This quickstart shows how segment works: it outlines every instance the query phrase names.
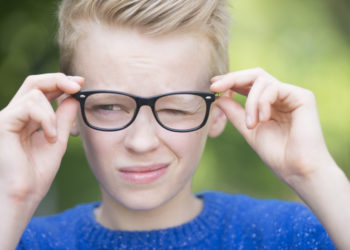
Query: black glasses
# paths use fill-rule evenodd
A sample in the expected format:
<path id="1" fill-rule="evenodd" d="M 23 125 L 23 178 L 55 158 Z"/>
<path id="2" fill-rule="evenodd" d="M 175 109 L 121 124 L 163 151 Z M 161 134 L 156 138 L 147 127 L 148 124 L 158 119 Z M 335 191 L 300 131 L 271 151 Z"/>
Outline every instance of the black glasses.
<path id="1" fill-rule="evenodd" d="M 75 94 L 72 96 L 80 102 L 82 117 L 87 126 L 94 129 L 102 131 L 116 131 L 121 130 L 129 126 L 135 119 L 142 105 L 150 106 L 157 122 L 165 129 L 175 132 L 188 132 L 197 130 L 201 128 L 206 124 L 209 114 L 210 106 L 215 100 L 215 93 L 192 91 L 175 92 L 149 97 L 141 97 L 117 91 L 103 90 L 85 90 Z"/>

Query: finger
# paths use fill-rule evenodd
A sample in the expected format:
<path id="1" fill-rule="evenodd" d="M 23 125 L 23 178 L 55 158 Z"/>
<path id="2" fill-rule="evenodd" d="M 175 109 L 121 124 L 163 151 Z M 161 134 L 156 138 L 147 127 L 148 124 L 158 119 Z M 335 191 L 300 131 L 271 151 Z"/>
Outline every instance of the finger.
<path id="1" fill-rule="evenodd" d="M 62 146 L 63 144 L 65 149 L 66 147 L 70 132 L 70 130 L 76 118 L 77 112 L 78 112 L 79 104 L 76 100 L 70 97 L 66 99 L 58 106 L 56 113 L 57 125 L 57 139 L 60 143 Z"/>
<path id="2" fill-rule="evenodd" d="M 44 133 L 46 139 L 51 143 L 55 142 L 56 138 L 56 119 L 55 114 L 52 107 L 42 92 L 34 89 L 24 97 L 15 105 L 13 105 L 6 110 L 10 115 L 10 122 L 7 123 L 9 127 L 8 128 L 9 131 L 17 133 L 23 133 L 29 136 L 41 127 Z"/>
<path id="3" fill-rule="evenodd" d="M 244 95 L 248 95 L 249 92 L 251 87 L 255 81 L 258 77 L 268 75 L 268 73 L 263 70 L 259 68 L 255 68 L 253 69 L 248 69 L 235 72 L 232 72 L 227 74 L 221 79 L 214 82 L 211 86 L 211 91 L 221 93 L 221 92 L 225 92 L 226 90 L 231 89 L 236 92 Z"/>
<path id="4" fill-rule="evenodd" d="M 235 92 L 231 90 L 228 90 L 224 92 L 224 94 L 223 92 L 221 96 L 225 96 L 230 98 L 233 99 L 233 97 L 235 93 Z"/>
<path id="5" fill-rule="evenodd" d="M 56 98 L 55 101 L 56 101 L 58 105 L 63 102 L 66 98 L 70 97 L 70 95 L 66 94 L 62 94 Z"/>
<path id="6" fill-rule="evenodd" d="M 233 125 L 246 139 L 248 142 L 249 136 L 251 132 L 247 127 L 245 121 L 245 111 L 243 107 L 237 102 L 231 98 L 226 96 L 223 96 L 218 99 L 217 99 L 215 103 L 225 114 L 228 119 Z"/>
<path id="7" fill-rule="evenodd" d="M 278 85 L 272 84 L 266 87 L 260 97 L 259 100 L 258 107 L 259 113 L 258 117 L 260 122 L 264 122 L 270 120 L 271 116 L 271 113 L 272 105 L 277 102 L 279 95 L 279 90 L 277 86 Z"/>
<path id="8" fill-rule="evenodd" d="M 77 83 L 81 86 L 82 86 L 84 82 L 84 78 L 80 76 L 67 76 L 68 78 L 69 79 L 76 82 Z"/>
<path id="9" fill-rule="evenodd" d="M 211 78 L 211 83 L 213 83 L 224 78 L 224 75 L 218 75 Z"/>
<path id="10" fill-rule="evenodd" d="M 258 105 L 259 100 L 262 93 L 266 87 L 270 82 L 268 81 L 270 80 L 265 77 L 261 77 L 257 79 L 256 79 L 248 95 L 245 106 L 246 114 L 246 123 L 247 127 L 251 129 L 255 127 L 259 121 L 258 116 L 259 112 Z"/>
<path id="11" fill-rule="evenodd" d="M 27 77 L 23 84 L 13 99 L 16 99 L 33 89 L 37 89 L 41 91 L 46 94 L 49 94 L 49 101 L 56 97 L 63 93 L 71 94 L 75 93 L 80 90 L 81 85 L 83 82 L 83 78 L 74 77 L 75 78 L 70 78 L 65 75 L 61 73 L 51 73 L 49 74 L 35 75 Z"/>
<path id="12" fill-rule="evenodd" d="M 66 96 L 66 97 L 70 96 L 70 94 L 64 93 L 60 90 L 55 90 L 57 91 L 51 92 L 46 93 L 47 98 L 51 101 L 58 98 L 62 95 Z M 79 76 L 67 76 L 70 80 L 74 81 L 80 85 L 80 87 L 82 86 L 84 82 L 84 78 L 83 78 Z"/>
<path id="13" fill-rule="evenodd" d="M 302 106 L 309 105 L 307 100 L 312 100 L 313 93 L 309 91 L 299 87 L 284 83 L 280 83 L 276 84 L 270 84 L 264 91 L 259 99 L 259 121 L 266 121 L 270 119 L 277 113 L 291 113 L 297 109 Z"/>

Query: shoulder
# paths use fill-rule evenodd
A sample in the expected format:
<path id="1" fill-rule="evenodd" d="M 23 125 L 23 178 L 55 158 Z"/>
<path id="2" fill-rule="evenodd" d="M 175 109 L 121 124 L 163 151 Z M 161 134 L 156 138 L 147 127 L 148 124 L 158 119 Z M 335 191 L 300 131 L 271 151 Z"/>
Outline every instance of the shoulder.
<path id="1" fill-rule="evenodd" d="M 76 226 L 80 220 L 84 218 L 89 216 L 93 216 L 93 211 L 94 207 L 98 206 L 100 202 L 94 202 L 92 203 L 81 204 L 70 209 L 66 210 L 61 213 L 55 215 L 38 217 L 33 218 L 29 223 L 24 232 L 22 236 L 19 244 L 17 249 L 25 248 L 26 249 L 39 249 L 39 247 L 46 246 L 50 248 L 57 248 L 69 246 L 74 240 L 74 233 L 76 230 Z"/>
<path id="2" fill-rule="evenodd" d="M 222 230 L 231 237 L 225 236 L 227 239 L 234 238 L 239 241 L 247 241 L 257 247 L 273 247 L 276 243 L 275 247 L 287 246 L 294 246 L 297 248 L 307 247 L 308 248 L 319 248 L 319 246 L 327 246 L 332 249 L 333 245 L 327 233 L 319 221 L 309 208 L 299 202 L 275 200 L 276 199 L 259 199 L 244 195 L 208 191 L 201 194 L 205 200 L 218 204 L 217 208 L 219 208 L 223 214 L 223 220 Z"/>
<path id="3" fill-rule="evenodd" d="M 278 216 L 281 220 L 281 216 L 285 217 L 298 215 L 301 216 L 310 216 L 314 217 L 311 211 L 303 204 L 299 202 L 289 201 L 284 201 L 273 199 L 260 199 L 251 197 L 246 195 L 238 194 L 230 194 L 221 192 L 207 191 L 200 194 L 199 196 L 203 196 L 205 200 L 223 205 L 222 209 L 224 209 L 227 214 L 238 214 L 241 216 L 262 216 L 266 218 L 273 216 Z"/>

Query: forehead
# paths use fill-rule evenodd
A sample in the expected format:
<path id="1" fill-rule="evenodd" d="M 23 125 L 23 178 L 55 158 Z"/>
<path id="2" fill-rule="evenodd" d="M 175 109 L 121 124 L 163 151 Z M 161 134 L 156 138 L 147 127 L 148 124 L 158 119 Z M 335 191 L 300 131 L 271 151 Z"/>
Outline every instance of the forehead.
<path id="1" fill-rule="evenodd" d="M 77 44 L 73 61 L 74 69 L 75 74 L 80 75 L 85 77 L 86 81 L 84 85 L 84 89 L 108 89 L 124 91 L 139 95 L 150 95 L 159 94 L 172 91 L 195 90 L 209 90 L 209 52 L 207 52 L 207 41 L 193 34 L 187 33 L 178 33 L 153 37 L 147 36 L 135 29 L 131 29 L 110 27 L 94 24 L 89 24 L 86 34 Z"/>

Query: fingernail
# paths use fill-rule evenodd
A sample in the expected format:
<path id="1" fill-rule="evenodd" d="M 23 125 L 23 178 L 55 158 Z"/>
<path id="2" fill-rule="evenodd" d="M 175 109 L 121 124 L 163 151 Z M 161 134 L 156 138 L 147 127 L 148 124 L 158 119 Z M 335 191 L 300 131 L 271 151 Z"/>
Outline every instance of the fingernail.
<path id="1" fill-rule="evenodd" d="M 252 120 L 250 116 L 248 114 L 246 117 L 246 124 L 248 127 L 252 125 Z"/>
<path id="2" fill-rule="evenodd" d="M 80 89 L 81 87 L 77 82 L 70 80 L 70 85 L 76 89 Z"/>
<path id="3" fill-rule="evenodd" d="M 214 88 L 215 88 L 219 86 L 221 83 L 221 81 L 219 80 L 215 82 L 210 86 Z"/>
<path id="4" fill-rule="evenodd" d="M 79 81 L 84 81 L 84 78 L 80 76 L 72 76 L 72 79 Z"/>
<path id="5" fill-rule="evenodd" d="M 47 138 L 50 143 L 54 143 L 56 142 L 57 132 L 56 128 L 55 127 L 51 127 L 49 128 L 50 132 L 50 135 L 47 136 Z"/>

